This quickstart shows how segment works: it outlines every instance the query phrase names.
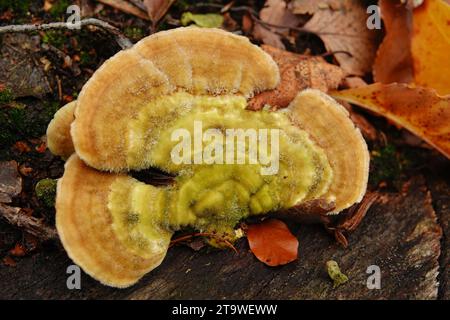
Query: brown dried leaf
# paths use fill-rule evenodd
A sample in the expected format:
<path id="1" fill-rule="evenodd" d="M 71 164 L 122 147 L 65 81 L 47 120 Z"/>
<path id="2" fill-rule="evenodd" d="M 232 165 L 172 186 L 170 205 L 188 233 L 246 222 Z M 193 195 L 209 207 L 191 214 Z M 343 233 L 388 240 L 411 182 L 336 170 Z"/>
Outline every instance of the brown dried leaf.
<path id="1" fill-rule="evenodd" d="M 131 14 L 145 20 L 149 20 L 149 18 L 145 12 L 128 2 L 124 0 L 97 0 L 100 2 L 107 5 L 126 13 Z"/>
<path id="2" fill-rule="evenodd" d="M 333 92 L 329 93 L 336 98 L 344 100 L 351 103 L 357 104 L 365 108 L 381 115 L 389 119 L 420 137 L 441 152 L 448 158 L 450 158 L 450 96 L 438 96 L 435 90 L 419 87 L 412 87 L 405 84 L 394 84 L 386 85 L 378 83 L 364 87 Z"/>
<path id="3" fill-rule="evenodd" d="M 328 50 L 333 52 L 338 51 L 349 52 L 351 56 L 344 53 L 335 54 L 335 57 L 345 72 L 352 75 L 364 75 L 372 70 L 372 65 L 376 51 L 376 41 L 377 31 L 368 29 L 366 23 L 368 16 L 366 12 L 366 8 L 360 0 L 343 0 L 339 10 L 326 9 L 317 11 L 304 27 L 309 30 L 319 35 Z"/>
<path id="4" fill-rule="evenodd" d="M 277 266 L 286 264 L 297 259 L 298 253 L 298 240 L 289 230 L 285 223 L 279 220 L 273 219 L 269 219 L 260 223 L 248 225 L 247 236 L 250 248 L 256 257 L 262 262 L 270 266 Z"/>
<path id="5" fill-rule="evenodd" d="M 290 12 L 287 8 L 286 2 L 282 0 L 266 0 L 265 7 L 260 12 L 260 19 L 264 22 L 273 25 L 279 25 L 287 28 L 279 28 L 263 25 L 261 23 L 257 23 L 254 28 L 254 32 L 253 36 L 264 43 L 280 49 L 285 49 L 283 42 L 281 40 L 283 35 L 287 35 L 289 31 L 289 27 L 297 27 L 300 21 L 298 17 Z"/>
<path id="6" fill-rule="evenodd" d="M 26 248 L 22 245 L 20 243 L 16 243 L 16 244 L 9 252 L 10 255 L 17 257 L 21 257 L 26 255 Z"/>
<path id="7" fill-rule="evenodd" d="M 328 9 L 337 10 L 340 8 L 341 2 L 340 0 L 294 0 L 289 3 L 289 7 L 291 11 L 295 14 L 313 14 L 320 9 Z"/>
<path id="8" fill-rule="evenodd" d="M 378 50 L 373 69 L 373 73 L 375 82 L 388 83 L 398 82 L 403 83 L 411 83 L 413 79 L 413 75 L 411 49 L 410 36 L 411 38 L 411 28 L 410 23 L 412 16 L 412 12 L 406 6 L 406 4 L 401 4 L 399 0 L 380 0 L 379 4 L 386 31 L 386 35 Z"/>
<path id="9" fill-rule="evenodd" d="M 170 7 L 174 2 L 174 0 L 144 0 L 144 4 L 147 9 L 148 15 L 153 25 L 156 25 L 161 18 L 165 15 Z"/>
<path id="10" fill-rule="evenodd" d="M 281 80 L 276 89 L 263 92 L 255 96 L 249 103 L 249 108 L 253 110 L 259 110 L 267 104 L 277 108 L 285 107 L 293 100 L 300 90 L 308 88 L 314 88 L 326 92 L 331 89 L 336 89 L 344 76 L 343 71 L 337 66 L 327 63 L 323 58 L 301 55 L 275 48 L 263 44 L 262 48 L 269 53 L 278 65 L 280 70 Z"/>
<path id="11" fill-rule="evenodd" d="M 162 17 L 166 14 L 167 10 L 169 10 L 170 6 L 176 1 L 174 0 L 144 0 L 144 4 L 147 9 L 148 16 L 149 16 L 151 21 L 154 27 Z"/>

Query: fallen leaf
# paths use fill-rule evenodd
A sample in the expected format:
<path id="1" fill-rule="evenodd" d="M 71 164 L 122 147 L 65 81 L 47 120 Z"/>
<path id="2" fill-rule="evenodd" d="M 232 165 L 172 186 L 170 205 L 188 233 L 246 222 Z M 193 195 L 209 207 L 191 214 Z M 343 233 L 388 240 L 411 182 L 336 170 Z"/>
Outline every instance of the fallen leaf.
<path id="1" fill-rule="evenodd" d="M 9 256 L 5 256 L 7 257 L 4 257 L 2 261 L 4 265 L 11 267 L 15 267 L 16 265 L 16 263 L 14 259 Z"/>
<path id="2" fill-rule="evenodd" d="M 21 257 L 26 255 L 26 250 L 21 244 L 17 243 L 14 248 L 12 248 L 9 252 L 10 255 L 17 257 Z"/>
<path id="3" fill-rule="evenodd" d="M 354 88 L 361 87 L 367 85 L 367 84 L 362 78 L 358 77 L 348 77 L 344 79 L 343 84 L 346 88 Z"/>
<path id="4" fill-rule="evenodd" d="M 323 41 L 327 49 L 332 52 L 343 52 L 335 54 L 335 58 L 346 73 L 353 75 L 363 75 L 371 71 L 376 52 L 377 45 L 376 43 L 377 31 L 368 29 L 366 22 L 369 16 L 366 12 L 366 8 L 360 0 L 346 0 L 342 2 L 339 10 L 325 9 L 317 11 L 311 19 L 305 24 L 304 28 L 316 33 Z"/>
<path id="5" fill-rule="evenodd" d="M 110 6 L 116 9 L 126 13 L 131 14 L 142 19 L 146 20 L 150 20 L 149 16 L 143 11 L 130 3 L 124 0 L 97 0 L 102 3 Z"/>
<path id="6" fill-rule="evenodd" d="M 412 11 L 398 0 L 380 0 L 379 4 L 386 31 L 386 35 L 378 50 L 373 69 L 373 73 L 375 82 L 388 83 L 398 82 L 403 83 L 411 83 L 413 79 L 411 48 L 410 38 L 411 34 L 411 27 L 408 22 L 412 17 Z"/>
<path id="7" fill-rule="evenodd" d="M 450 158 L 450 96 L 439 96 L 435 90 L 421 87 L 412 87 L 405 84 L 390 84 L 388 85 L 377 83 L 365 87 L 331 92 L 330 94 L 336 98 L 359 105 L 365 108 L 385 117 L 420 137 L 441 152 L 448 158 Z"/>
<path id="8" fill-rule="evenodd" d="M 417 85 L 435 89 L 439 94 L 443 95 L 450 94 L 450 60 L 449 56 L 450 50 L 450 4 L 443 0 L 425 0 L 423 5 L 413 10 L 413 29 L 411 47 L 414 71 L 414 80 Z"/>
<path id="9" fill-rule="evenodd" d="M 361 132 L 366 141 L 374 141 L 378 138 L 378 133 L 374 126 L 362 115 L 356 111 L 354 109 L 348 102 L 344 101 L 339 101 L 339 103 L 345 107 L 348 111 L 350 115 L 350 118 L 355 125 Z"/>
<path id="10" fill-rule="evenodd" d="M 327 63 L 322 57 L 314 57 L 297 54 L 265 45 L 261 47 L 271 55 L 279 67 L 281 78 L 280 82 L 276 89 L 263 92 L 255 96 L 249 103 L 249 109 L 255 110 L 259 110 L 266 104 L 279 108 L 286 107 L 293 100 L 300 90 L 308 88 L 314 88 L 326 92 L 331 89 L 336 89 L 344 76 L 343 71 L 337 66 Z"/>
<path id="11" fill-rule="evenodd" d="M 225 12 L 223 16 L 224 20 L 223 23 L 224 29 L 231 32 L 235 31 L 239 29 L 239 25 L 236 20 L 235 21 L 229 12 Z"/>
<path id="12" fill-rule="evenodd" d="M 282 41 L 282 35 L 288 36 L 289 28 L 298 26 L 300 21 L 299 17 L 290 12 L 287 7 L 286 2 L 282 0 L 267 0 L 264 7 L 259 13 L 260 19 L 263 23 L 256 23 L 253 36 L 257 39 L 262 41 L 265 44 L 282 49 L 286 49 Z M 283 27 L 274 27 L 274 25 L 279 26 Z M 264 25 L 265 22 L 269 25 Z"/>
<path id="13" fill-rule="evenodd" d="M 421 6 L 423 4 L 424 0 L 401 0 L 402 5 L 403 4 L 406 4 L 408 8 L 412 9 Z"/>
<path id="14" fill-rule="evenodd" d="M 289 9 L 295 14 L 313 14 L 320 9 L 328 9 L 337 10 L 340 8 L 341 2 L 340 0 L 319 0 L 321 1 L 315 0 L 294 0 L 289 3 Z"/>
<path id="15" fill-rule="evenodd" d="M 243 14 L 242 21 L 242 29 L 245 34 L 250 34 L 253 28 L 253 21 L 250 15 L 248 13 L 244 15 Z"/>
<path id="16" fill-rule="evenodd" d="M 159 21 L 167 12 L 170 7 L 175 1 L 176 0 L 144 0 L 144 4 L 147 9 L 148 15 L 149 16 L 151 21 L 154 27 Z"/>
<path id="17" fill-rule="evenodd" d="M 209 28 L 218 28 L 222 25 L 224 21 L 224 17 L 222 15 L 218 14 L 211 13 L 205 14 L 194 14 L 190 12 L 184 12 L 181 17 L 180 21 L 183 26 L 187 26 L 188 25 L 192 22 L 196 25 L 200 27 Z"/>
<path id="18" fill-rule="evenodd" d="M 297 259 L 298 253 L 298 240 L 289 230 L 285 223 L 279 220 L 273 219 L 269 219 L 260 223 L 248 225 L 247 236 L 250 248 L 258 260 L 270 266 L 277 266 L 286 264 Z"/>
<path id="19" fill-rule="evenodd" d="M 22 190 L 22 179 L 18 171 L 18 165 L 16 161 L 13 160 L 11 161 L 0 162 L 0 203 L 10 203 L 13 197 L 17 196 Z"/>
<path id="20" fill-rule="evenodd" d="M 36 145 L 35 150 L 39 153 L 43 153 L 45 152 L 47 148 L 47 144 L 44 142 L 40 143 L 37 147 Z"/>
<path id="21" fill-rule="evenodd" d="M 26 165 L 27 164 L 21 164 L 19 168 L 19 172 L 24 176 L 28 176 L 33 172 L 33 168 Z"/>
<path id="22" fill-rule="evenodd" d="M 23 153 L 31 151 L 31 149 L 27 143 L 23 141 L 18 141 L 14 144 L 13 148 L 17 150 L 19 153 Z"/>

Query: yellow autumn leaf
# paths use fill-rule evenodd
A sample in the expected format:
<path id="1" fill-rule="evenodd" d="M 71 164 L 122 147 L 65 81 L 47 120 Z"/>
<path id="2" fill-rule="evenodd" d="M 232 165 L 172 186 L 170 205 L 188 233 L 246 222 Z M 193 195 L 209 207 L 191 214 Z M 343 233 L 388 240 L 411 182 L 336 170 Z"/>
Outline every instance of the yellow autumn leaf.
<path id="1" fill-rule="evenodd" d="M 403 127 L 420 137 L 441 152 L 450 160 L 450 95 L 446 96 L 439 96 L 435 90 L 421 87 L 414 87 L 403 84 L 386 84 L 376 83 L 368 86 L 345 90 L 330 92 L 333 97 L 352 103 L 356 104 L 383 116 Z"/>
<path id="2" fill-rule="evenodd" d="M 414 79 L 416 84 L 422 86 L 436 89 L 439 94 L 443 95 L 450 94 L 450 4 L 443 0 L 426 0 L 424 4 L 415 9 L 413 13 L 413 27 L 411 48 L 412 52 L 414 73 Z"/>

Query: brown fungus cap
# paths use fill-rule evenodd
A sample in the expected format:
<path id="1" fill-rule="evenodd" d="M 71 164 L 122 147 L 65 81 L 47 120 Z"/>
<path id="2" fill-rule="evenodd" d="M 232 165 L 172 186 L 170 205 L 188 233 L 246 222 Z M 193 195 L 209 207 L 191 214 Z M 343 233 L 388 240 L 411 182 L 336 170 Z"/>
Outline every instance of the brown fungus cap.
<path id="1" fill-rule="evenodd" d="M 258 214 L 299 205 L 304 201 L 323 199 L 333 204 L 330 214 L 338 212 L 361 200 L 366 190 L 369 162 L 367 147 L 359 131 L 353 124 L 344 108 L 325 94 L 317 90 L 306 90 L 299 93 L 286 109 L 274 112 L 245 110 L 239 107 L 256 94 L 276 87 L 279 82 L 279 69 L 270 56 L 245 38 L 221 30 L 190 27 L 161 32 L 143 39 L 132 48 L 118 53 L 101 66 L 83 88 L 77 101 L 62 108 L 55 116 L 48 130 L 51 151 L 66 158 L 72 153 L 72 141 L 75 152 L 66 163 L 64 176 L 59 180 L 56 203 L 56 225 L 63 244 L 70 257 L 90 275 L 105 284 L 116 287 L 127 287 L 160 264 L 166 254 L 173 231 L 187 225 L 201 226 L 202 214 L 214 210 L 219 211 L 232 201 L 226 197 L 230 194 L 240 197 L 248 214 Z M 208 112 L 212 103 L 217 105 L 210 115 L 219 114 L 225 118 L 231 114 L 238 115 L 232 123 L 237 126 L 259 121 L 258 125 L 284 124 L 291 135 L 286 134 L 285 144 L 293 145 L 287 154 L 294 165 L 286 168 L 288 184 L 281 176 L 279 183 L 270 184 L 270 178 L 263 179 L 252 169 L 226 169 L 215 177 L 214 167 L 205 166 L 180 178 L 173 187 L 155 187 L 136 180 L 127 174 L 131 170 L 147 169 L 150 163 L 139 158 L 153 152 L 158 144 L 149 144 L 147 140 L 135 140 L 133 147 L 140 146 L 140 141 L 147 143 L 136 154 L 128 143 L 140 132 L 144 136 L 153 135 L 159 124 L 146 121 L 159 112 L 176 122 L 184 120 L 195 107 Z M 191 104 L 190 112 L 174 116 L 180 109 L 179 102 Z M 198 195 L 194 208 L 182 207 L 182 203 L 191 203 L 190 195 Z M 204 115 L 214 128 L 223 121 L 220 116 L 214 120 Z M 279 201 L 287 195 L 298 196 L 299 202 Z M 166 159 L 168 148 L 163 148 L 162 159 Z M 295 145 L 297 140 L 307 151 Z M 303 189 L 296 194 L 297 185 Z M 289 191 L 280 188 L 289 186 Z M 216 186 L 230 186 L 221 189 Z"/>
<path id="2" fill-rule="evenodd" d="M 75 122 L 72 127 L 72 136 L 77 154 L 89 165 L 101 170 L 120 171 L 127 169 L 126 152 L 122 134 L 126 132 L 129 121 L 148 101 L 180 90 L 196 94 L 208 94 L 212 95 L 228 93 L 251 97 L 254 93 L 274 88 L 279 83 L 279 74 L 277 65 L 268 54 L 245 38 L 217 29 L 202 29 L 195 27 L 188 27 L 161 32 L 144 39 L 130 49 L 120 52 L 104 63 L 84 86 L 79 96 Z"/>
<path id="3" fill-rule="evenodd" d="M 74 119 L 74 113 L 76 106 L 76 101 L 72 101 L 61 108 L 55 113 L 54 117 L 50 123 L 47 129 L 47 145 L 50 151 L 54 154 L 66 159 L 74 152 L 74 148 L 72 140 L 70 133 L 70 127 Z"/>

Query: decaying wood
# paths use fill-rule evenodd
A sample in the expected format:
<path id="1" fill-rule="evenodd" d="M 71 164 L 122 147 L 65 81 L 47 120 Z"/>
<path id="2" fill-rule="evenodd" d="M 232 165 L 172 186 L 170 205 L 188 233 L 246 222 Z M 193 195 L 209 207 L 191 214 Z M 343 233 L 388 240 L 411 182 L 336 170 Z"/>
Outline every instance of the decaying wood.
<path id="1" fill-rule="evenodd" d="M 40 24 L 11 25 L 9 25 L 0 27 L 0 34 L 36 31 L 56 29 L 70 29 L 71 24 L 64 22 L 52 22 L 54 23 Z M 80 20 L 80 28 L 86 26 L 94 26 L 99 27 L 110 33 L 114 35 L 117 43 L 123 50 L 132 46 L 132 42 L 125 36 L 115 27 L 104 21 L 98 19 L 92 18 Z"/>
<path id="2" fill-rule="evenodd" d="M 10 224 L 18 227 L 44 241 L 53 239 L 57 239 L 57 234 L 56 229 L 46 225 L 39 219 L 35 217 L 27 215 L 21 208 L 7 206 L 0 203 L 0 216 L 7 220 Z"/>
<path id="3" fill-rule="evenodd" d="M 1 286 L 0 298 L 77 298 L 192 299 L 216 298 L 239 299 L 304 299 L 308 298 L 349 299 L 433 299 L 437 297 L 438 259 L 440 252 L 441 229 L 437 223 L 430 196 L 422 178 L 412 180 L 404 194 L 398 193 L 385 193 L 372 205 L 361 224 L 349 237 L 349 248 L 343 249 L 318 225 L 291 225 L 291 229 L 299 238 L 299 259 L 283 267 L 271 268 L 257 261 L 249 250 L 245 240 L 238 242 L 239 256 L 230 250 L 216 250 L 204 248 L 197 252 L 187 247 L 178 246 L 171 248 L 162 265 L 144 278 L 136 285 L 126 290 L 107 288 L 83 273 L 81 282 L 82 290 L 68 290 L 66 286 L 66 269 L 72 263 L 61 247 L 49 248 L 30 257 L 23 258 L 14 268 L 0 265 Z M 326 272 L 324 266 L 327 260 L 335 260 L 349 278 L 348 282 L 335 289 Z M 367 267 L 377 265 L 381 270 L 381 289 L 369 290 L 366 285 L 368 276 Z"/>

